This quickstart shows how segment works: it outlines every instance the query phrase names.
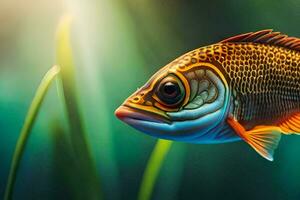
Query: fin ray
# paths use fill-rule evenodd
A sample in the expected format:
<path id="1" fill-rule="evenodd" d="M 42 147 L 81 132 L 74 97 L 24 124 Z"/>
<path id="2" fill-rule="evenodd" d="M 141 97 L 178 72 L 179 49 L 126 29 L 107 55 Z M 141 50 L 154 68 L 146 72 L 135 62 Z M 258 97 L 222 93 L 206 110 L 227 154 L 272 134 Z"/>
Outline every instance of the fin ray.
<path id="1" fill-rule="evenodd" d="M 255 128 L 251 130 L 245 132 L 245 137 L 249 137 L 247 139 L 248 144 L 254 148 L 257 152 L 265 158 L 271 161 L 273 160 L 273 156 L 274 152 L 278 145 L 281 137 L 280 128 L 270 126 L 266 126 L 266 128 L 259 128 L 257 129 Z"/>
<path id="2" fill-rule="evenodd" d="M 296 113 L 294 114 L 288 118 L 280 122 L 278 125 L 283 131 L 281 131 L 285 134 L 296 134 L 300 135 L 300 113 Z"/>
<path id="3" fill-rule="evenodd" d="M 286 35 L 279 32 L 275 32 L 274 33 L 272 29 L 265 29 L 267 30 L 263 30 L 255 32 L 251 32 L 234 36 L 223 40 L 219 43 L 234 42 L 251 42 L 256 43 L 273 45 L 283 47 L 294 50 L 299 51 L 300 51 L 300 39 L 295 37 L 290 37 Z"/>
<path id="4" fill-rule="evenodd" d="M 258 153 L 263 157 L 270 161 L 273 161 L 273 157 L 275 149 L 278 147 L 279 142 L 281 138 L 281 130 L 279 127 L 273 126 L 257 126 L 250 130 L 245 130 L 243 126 L 238 122 L 232 118 L 228 118 L 227 121 L 228 123 L 242 139 L 246 142 Z"/>

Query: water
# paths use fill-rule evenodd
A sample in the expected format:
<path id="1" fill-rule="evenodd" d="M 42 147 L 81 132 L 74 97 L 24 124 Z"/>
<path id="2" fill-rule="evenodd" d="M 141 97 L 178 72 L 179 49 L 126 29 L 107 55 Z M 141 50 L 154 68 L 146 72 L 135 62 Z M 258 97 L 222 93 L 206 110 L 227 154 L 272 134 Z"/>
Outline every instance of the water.
<path id="1" fill-rule="evenodd" d="M 49 1 L 29 1 L 23 2 L 3 0 L 0 4 L 0 42 L 0 156 L 0 196 L 3 196 L 13 151 L 27 111 L 36 89 L 43 75 L 55 62 L 55 35 L 58 23 L 62 15 L 68 12 L 73 15 L 72 43 L 75 56 L 77 97 L 90 148 L 100 177 L 102 194 L 107 199 L 136 199 L 147 162 L 157 140 L 134 130 L 115 118 L 113 112 L 125 98 L 145 82 L 153 73 L 173 59 L 192 49 L 219 41 L 227 37 L 241 33 L 269 28 L 294 36 L 300 36 L 298 30 L 300 20 L 299 11 L 300 5 L 299 1 L 293 0 L 282 2 L 250 0 L 236 2 L 232 0 L 219 2 L 213 1 L 163 1 L 153 0 L 135 1 L 131 0 Z M 249 146 L 242 142 L 216 145 L 201 145 L 174 143 L 163 165 L 153 190 L 152 199 L 279 199 L 300 199 L 300 172 L 299 168 L 300 136 L 287 136 L 282 138 L 276 153 L 274 162 L 268 162 L 256 154 Z M 55 82 L 51 87 L 42 106 L 28 142 L 17 177 L 14 199 L 75 199 L 85 192 L 84 182 L 75 172 L 73 162 L 77 160 L 69 154 L 69 130 L 62 99 L 57 96 Z"/>

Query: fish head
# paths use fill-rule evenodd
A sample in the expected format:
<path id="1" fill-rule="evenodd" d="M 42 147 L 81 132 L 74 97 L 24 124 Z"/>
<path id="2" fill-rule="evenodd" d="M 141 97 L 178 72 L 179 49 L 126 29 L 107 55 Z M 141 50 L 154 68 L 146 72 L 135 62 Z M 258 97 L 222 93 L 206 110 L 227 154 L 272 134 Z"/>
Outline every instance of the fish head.
<path id="1" fill-rule="evenodd" d="M 229 92 L 226 80 L 216 66 L 210 63 L 196 63 L 193 65 L 184 65 L 184 68 L 178 60 L 164 67 L 152 76 L 148 82 L 126 99 L 122 105 L 115 111 L 115 115 L 121 120 L 138 130 L 155 137 L 172 140 L 190 142 L 200 141 L 209 142 L 209 132 L 224 120 L 228 111 L 228 106 Z"/>

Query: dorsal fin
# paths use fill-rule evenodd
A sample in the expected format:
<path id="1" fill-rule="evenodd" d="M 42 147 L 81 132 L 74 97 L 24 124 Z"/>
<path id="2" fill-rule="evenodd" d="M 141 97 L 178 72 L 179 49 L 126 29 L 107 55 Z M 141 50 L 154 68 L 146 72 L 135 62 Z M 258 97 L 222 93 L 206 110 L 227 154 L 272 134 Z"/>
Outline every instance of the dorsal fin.
<path id="1" fill-rule="evenodd" d="M 289 37 L 286 35 L 279 32 L 275 32 L 274 33 L 272 29 L 265 29 L 267 30 L 263 30 L 255 32 L 251 32 L 234 36 L 227 39 L 221 41 L 220 43 L 233 42 L 233 43 L 244 42 L 248 42 L 264 44 L 268 44 L 283 47 L 294 50 L 299 51 L 300 51 L 300 39 L 295 37 Z"/>

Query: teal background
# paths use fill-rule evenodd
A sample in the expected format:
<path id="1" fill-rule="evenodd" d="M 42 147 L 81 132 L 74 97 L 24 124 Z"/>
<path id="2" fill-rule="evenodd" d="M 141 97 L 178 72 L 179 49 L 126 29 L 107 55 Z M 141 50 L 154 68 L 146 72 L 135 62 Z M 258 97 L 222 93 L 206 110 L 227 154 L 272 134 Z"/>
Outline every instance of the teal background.
<path id="1" fill-rule="evenodd" d="M 171 0 L 92 0 L 85 1 L 73 0 L 64 1 L 57 0 L 1 0 L 0 5 L 0 172 L 0 198 L 3 195 L 12 154 L 29 105 L 36 89 L 45 72 L 55 63 L 55 34 L 57 25 L 62 15 L 70 12 L 74 18 L 72 41 L 75 54 L 77 88 L 79 101 L 93 156 L 95 158 L 102 185 L 102 189 L 105 199 L 136 199 L 142 176 L 150 154 L 157 140 L 134 130 L 114 117 L 113 112 L 124 99 L 144 83 L 158 69 L 187 51 L 219 41 L 227 37 L 241 33 L 269 28 L 300 38 L 299 26 L 300 22 L 300 0 L 294 0 L 195 1 Z M 216 145 L 201 145 L 174 143 L 165 161 L 154 189 L 153 200 L 194 199 L 291 199 L 300 200 L 300 136 L 283 136 L 273 162 L 266 161 L 257 154 L 246 144 L 242 142 Z M 64 161 L 63 144 L 53 138 L 57 131 L 67 132 L 68 128 L 63 105 L 57 94 L 55 84 L 53 84 L 44 102 L 28 143 L 18 176 L 14 199 L 70 199 L 75 188 L 65 178 L 66 170 L 73 168 Z M 76 189 L 80 189 L 79 182 Z"/>

